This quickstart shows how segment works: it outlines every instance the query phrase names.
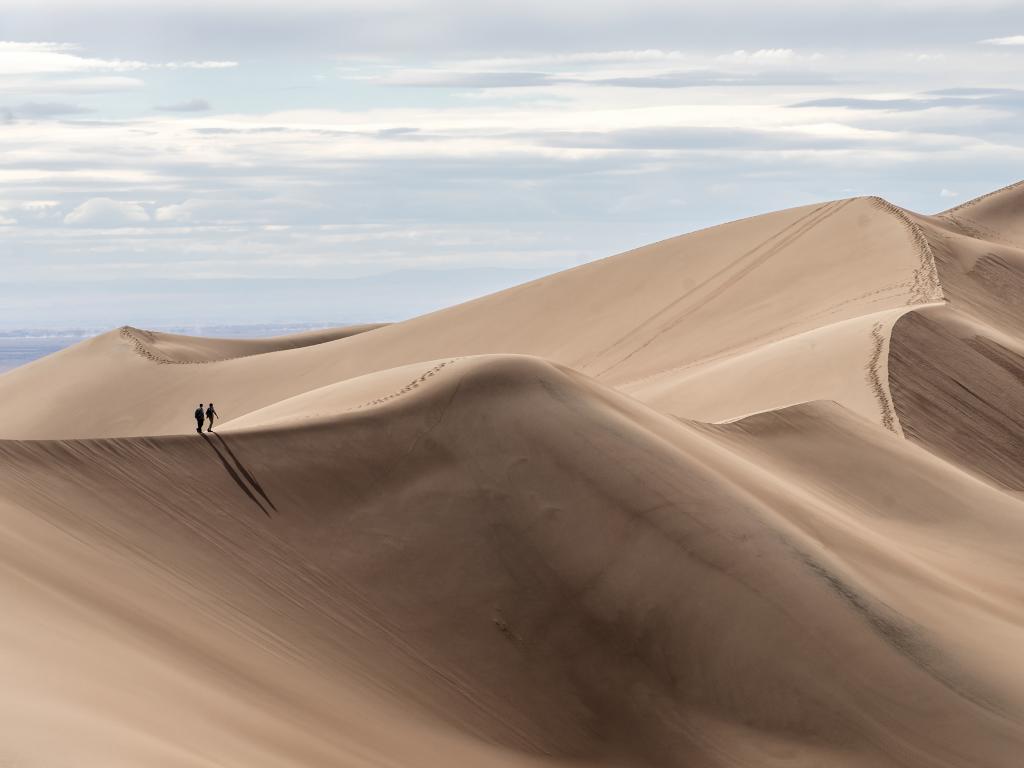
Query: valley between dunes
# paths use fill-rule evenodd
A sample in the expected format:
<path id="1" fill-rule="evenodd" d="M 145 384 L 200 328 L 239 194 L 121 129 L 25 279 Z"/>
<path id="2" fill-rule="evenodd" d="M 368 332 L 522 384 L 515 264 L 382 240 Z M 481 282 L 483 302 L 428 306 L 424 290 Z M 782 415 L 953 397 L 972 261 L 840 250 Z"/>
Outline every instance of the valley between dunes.
<path id="1" fill-rule="evenodd" d="M 841 200 L 754 217 L 664 241 L 405 322 L 248 341 L 192 338 L 123 327 L 0 376 L 0 583 L 1 766 L 53 766 L 602 766 L 800 768 L 1017 768 L 1024 750 L 1024 182 L 930 217 L 875 198 Z M 191 411 L 212 399 L 224 421 L 214 434 L 196 435 Z"/>

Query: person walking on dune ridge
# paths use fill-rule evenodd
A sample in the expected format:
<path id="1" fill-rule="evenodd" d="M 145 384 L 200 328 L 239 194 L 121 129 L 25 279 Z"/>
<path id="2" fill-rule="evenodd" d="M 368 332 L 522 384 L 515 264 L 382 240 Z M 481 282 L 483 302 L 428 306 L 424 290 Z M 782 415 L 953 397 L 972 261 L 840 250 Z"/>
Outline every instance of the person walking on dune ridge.
<path id="1" fill-rule="evenodd" d="M 203 405 L 204 404 L 200 403 L 194 414 L 197 424 L 196 431 L 201 434 L 204 422 L 204 414 Z"/>
<path id="2" fill-rule="evenodd" d="M 212 402 L 211 402 L 207 408 L 205 413 L 209 423 L 207 430 L 207 432 L 212 432 L 213 423 L 215 418 L 220 418 L 216 411 Z M 201 422 L 200 424 L 200 432 L 201 430 Z"/>

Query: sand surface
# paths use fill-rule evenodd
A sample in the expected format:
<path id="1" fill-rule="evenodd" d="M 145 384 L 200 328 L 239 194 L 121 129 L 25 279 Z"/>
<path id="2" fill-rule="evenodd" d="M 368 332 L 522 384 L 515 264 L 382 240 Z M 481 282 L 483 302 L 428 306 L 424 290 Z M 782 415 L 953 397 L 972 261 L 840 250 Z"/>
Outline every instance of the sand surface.
<path id="1" fill-rule="evenodd" d="M 874 197 L 842 200 L 747 219 L 658 243 L 406 322 L 252 341 L 203 339 L 121 328 L 0 376 L 0 662 L 1 766 L 660 766 L 1017 768 L 1024 750 L 1024 187 L 1015 185 L 936 216 L 915 215 Z M 213 400 L 224 421 L 217 433 L 195 435 L 192 410 Z"/>

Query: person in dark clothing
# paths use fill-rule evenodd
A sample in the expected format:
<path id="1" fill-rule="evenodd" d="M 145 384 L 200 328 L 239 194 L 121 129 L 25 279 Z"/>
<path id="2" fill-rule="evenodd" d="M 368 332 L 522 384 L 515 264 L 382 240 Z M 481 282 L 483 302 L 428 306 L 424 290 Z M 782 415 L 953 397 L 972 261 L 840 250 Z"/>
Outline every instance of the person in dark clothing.
<path id="1" fill-rule="evenodd" d="M 214 424 L 214 419 L 219 417 L 214 407 L 214 405 L 211 401 L 205 412 L 207 418 L 209 422 L 207 432 L 212 432 L 213 422 Z"/>
<path id="2" fill-rule="evenodd" d="M 201 434 L 204 422 L 204 414 L 203 405 L 204 404 L 200 403 L 194 414 L 197 422 L 197 426 L 196 431 Z"/>

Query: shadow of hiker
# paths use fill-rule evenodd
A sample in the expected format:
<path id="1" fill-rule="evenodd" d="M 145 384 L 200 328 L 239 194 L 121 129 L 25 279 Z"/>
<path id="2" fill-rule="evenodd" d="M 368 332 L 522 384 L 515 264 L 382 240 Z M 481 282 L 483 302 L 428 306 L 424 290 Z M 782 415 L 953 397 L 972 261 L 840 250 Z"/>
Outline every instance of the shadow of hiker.
<path id="1" fill-rule="evenodd" d="M 200 434 L 206 444 L 209 445 L 220 460 L 226 470 L 234 481 L 268 518 L 271 517 L 270 513 L 253 493 L 227 459 L 205 433 Z"/>
<path id="2" fill-rule="evenodd" d="M 267 495 L 260 484 L 242 463 L 231 449 L 226 439 L 220 434 L 213 432 L 212 435 L 221 442 L 223 447 L 239 471 L 252 487 L 275 512 L 278 511 L 276 507 Z"/>

